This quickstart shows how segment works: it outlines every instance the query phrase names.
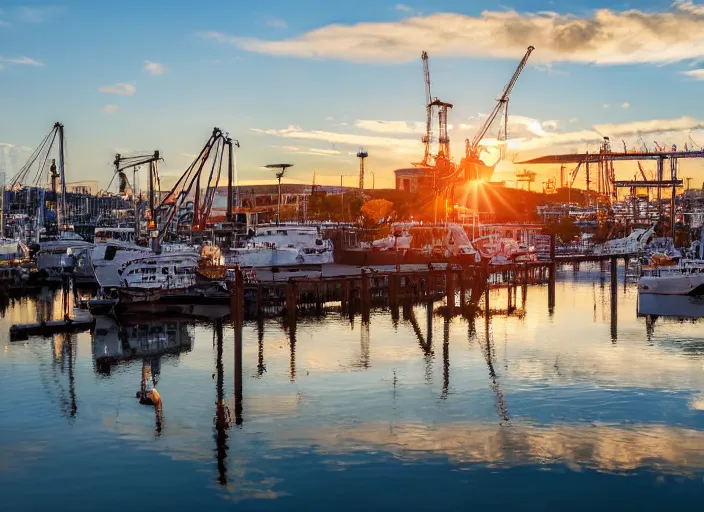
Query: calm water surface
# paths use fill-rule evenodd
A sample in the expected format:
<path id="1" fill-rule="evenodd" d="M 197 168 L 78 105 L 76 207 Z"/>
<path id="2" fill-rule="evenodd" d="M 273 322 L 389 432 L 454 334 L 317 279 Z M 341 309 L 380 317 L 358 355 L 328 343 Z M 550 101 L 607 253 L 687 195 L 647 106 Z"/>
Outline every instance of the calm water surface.
<path id="1" fill-rule="evenodd" d="M 7 334 L 10 324 L 29 322 L 61 305 L 32 299 L 10 303 L 0 321 L 0 484 L 3 510 L 134 510 L 414 509 L 501 508 L 512 506 L 519 510 L 670 509 L 678 505 L 700 510 L 704 496 L 704 331 L 699 321 L 658 318 L 653 324 L 636 315 L 637 291 L 620 276 L 615 302 L 611 298 L 609 278 L 593 266 L 579 273 L 560 271 L 552 313 L 548 308 L 548 286 L 529 287 L 524 301 L 519 289 L 516 310 L 507 311 L 506 289 L 490 293 L 491 317 L 442 319 L 421 306 L 398 313 L 376 311 L 367 325 L 332 312 L 322 319 L 301 319 L 293 333 L 277 319 L 245 324 L 244 335 L 244 397 L 241 414 L 234 409 L 234 348 L 232 327 L 225 319 L 220 346 L 218 324 L 152 318 L 151 333 L 144 331 L 138 319 L 120 324 L 101 317 L 94 333 L 10 343 Z M 160 414 L 134 397 L 149 369 L 163 401 Z M 151 355 L 148 340 L 160 339 L 168 353 Z M 103 359 L 121 353 L 119 361 Z"/>

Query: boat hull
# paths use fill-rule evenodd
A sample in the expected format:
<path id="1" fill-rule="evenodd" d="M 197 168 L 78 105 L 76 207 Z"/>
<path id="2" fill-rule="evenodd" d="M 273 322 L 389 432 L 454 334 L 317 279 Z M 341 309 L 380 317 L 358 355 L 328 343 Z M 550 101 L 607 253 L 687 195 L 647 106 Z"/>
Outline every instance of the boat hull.
<path id="1" fill-rule="evenodd" d="M 430 254 L 415 250 L 395 251 L 391 250 L 385 251 L 379 251 L 359 249 L 344 249 L 336 252 L 335 257 L 335 263 L 339 264 L 360 266 L 371 265 L 419 264 L 440 263 L 450 263 L 464 265 L 473 265 L 478 264 L 475 254 L 470 254 L 452 255 L 448 257 L 440 254 Z"/>
<path id="2" fill-rule="evenodd" d="M 121 305 L 122 304 L 157 302 L 168 297 L 184 295 L 189 292 L 189 288 L 172 288 L 168 289 L 150 288 L 117 288 L 116 291 Z"/>
<path id="3" fill-rule="evenodd" d="M 652 277 L 646 276 L 640 278 L 638 289 L 640 294 L 694 296 L 704 295 L 704 274 L 695 274 L 691 275 L 681 275 Z"/>

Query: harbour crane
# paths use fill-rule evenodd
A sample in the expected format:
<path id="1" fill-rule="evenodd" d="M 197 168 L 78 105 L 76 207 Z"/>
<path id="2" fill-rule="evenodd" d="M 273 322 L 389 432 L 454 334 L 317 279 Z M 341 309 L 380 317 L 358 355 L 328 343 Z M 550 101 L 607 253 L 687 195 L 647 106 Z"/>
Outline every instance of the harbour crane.
<path id="1" fill-rule="evenodd" d="M 232 192 L 233 172 L 233 145 L 239 147 L 239 142 L 230 138 L 228 134 L 216 127 L 198 155 L 178 180 L 156 209 L 166 211 L 165 219 L 158 232 L 158 242 L 163 241 L 176 215 L 185 204 L 188 197 L 193 196 L 193 208 L 192 231 L 203 231 L 210 216 L 215 194 L 218 187 L 223 164 L 223 160 L 227 159 L 228 183 L 227 217 L 231 219 L 233 196 Z M 205 191 L 201 202 L 201 188 L 200 183 L 205 165 L 212 157 L 212 161 Z"/>
<path id="2" fill-rule="evenodd" d="M 421 58 L 422 59 L 425 85 L 426 99 L 426 127 L 425 134 L 422 139 L 424 146 L 424 153 L 423 160 L 417 165 L 426 167 L 430 165 L 430 150 L 432 126 L 432 108 L 431 85 L 428 59 L 428 55 L 426 51 L 422 51 Z"/>
<path id="3" fill-rule="evenodd" d="M 480 150 L 479 145 L 499 115 L 503 114 L 503 124 L 498 138 L 499 142 L 505 141 L 507 136 L 508 105 L 511 92 L 515 85 L 531 54 L 536 49 L 532 46 L 529 46 L 523 58 L 520 62 L 511 79 L 505 88 L 496 105 L 472 140 L 466 139 L 465 150 L 466 158 L 473 160 L 480 160 Z M 502 159 L 503 157 L 503 148 L 502 150 Z"/>
<path id="4" fill-rule="evenodd" d="M 125 183 L 129 183 L 124 173 L 127 169 L 133 169 L 133 181 L 132 186 L 135 208 L 136 230 L 135 237 L 139 238 L 139 203 L 136 179 L 136 174 L 141 165 L 149 165 L 148 178 L 148 196 L 149 218 L 148 230 L 155 228 L 155 183 L 157 190 L 160 190 L 160 179 L 158 173 L 157 163 L 161 158 L 159 150 L 156 150 L 150 155 L 124 156 L 118 153 L 113 161 L 114 169 L 114 176 L 119 176 L 122 189 Z"/>

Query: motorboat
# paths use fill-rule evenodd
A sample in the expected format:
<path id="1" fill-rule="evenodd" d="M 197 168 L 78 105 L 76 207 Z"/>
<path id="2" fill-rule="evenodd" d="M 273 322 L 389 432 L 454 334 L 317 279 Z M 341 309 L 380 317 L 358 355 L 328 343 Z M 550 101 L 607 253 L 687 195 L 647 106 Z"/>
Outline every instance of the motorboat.
<path id="1" fill-rule="evenodd" d="M 259 267 L 316 264 L 333 263 L 333 243 L 329 240 L 322 238 L 319 229 L 315 226 L 293 225 L 282 224 L 277 226 L 271 225 L 257 226 L 255 231 L 246 241 L 242 247 L 230 248 L 224 255 L 225 266 L 239 265 L 243 267 Z"/>

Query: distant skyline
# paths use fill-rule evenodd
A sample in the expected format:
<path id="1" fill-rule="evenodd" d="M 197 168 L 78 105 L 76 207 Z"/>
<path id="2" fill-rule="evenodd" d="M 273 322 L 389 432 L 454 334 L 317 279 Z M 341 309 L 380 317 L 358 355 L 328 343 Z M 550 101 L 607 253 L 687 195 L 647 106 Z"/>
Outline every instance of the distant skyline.
<path id="1" fill-rule="evenodd" d="M 294 163 L 289 175 L 293 181 L 310 182 L 314 171 L 319 184 L 355 184 L 358 169 L 357 150 L 364 146 L 370 154 L 367 163 L 378 188 L 393 186 L 393 170 L 421 160 L 424 123 L 424 88 L 420 52 L 429 52 L 433 94 L 454 104 L 450 117 L 453 158 L 461 160 L 465 138 L 471 138 L 503 89 L 529 44 L 537 47 L 511 95 L 507 160 L 499 166 L 495 179 L 512 181 L 515 161 L 550 153 L 596 150 L 602 136 L 610 136 L 614 148 L 635 147 L 641 137 L 648 146 L 704 144 L 704 106 L 698 101 L 704 85 L 704 2 L 662 0 L 633 2 L 520 0 L 502 4 L 453 0 L 406 2 L 359 0 L 353 5 L 318 0 L 241 2 L 174 2 L 126 0 L 118 3 L 72 0 L 44 3 L 4 0 L 0 12 L 0 167 L 20 166 L 58 120 L 66 126 L 68 181 L 99 180 L 104 187 L 110 181 L 113 154 L 161 151 L 166 161 L 160 165 L 168 183 L 184 171 L 216 125 L 241 142 L 236 154 L 240 180 L 271 180 L 266 163 Z M 692 176 L 697 185 L 704 181 L 703 163 L 682 163 L 681 176 Z M 622 164 L 616 172 L 626 179 L 638 171 L 634 164 Z M 558 171 L 555 167 L 533 167 L 543 175 L 535 185 Z"/>

